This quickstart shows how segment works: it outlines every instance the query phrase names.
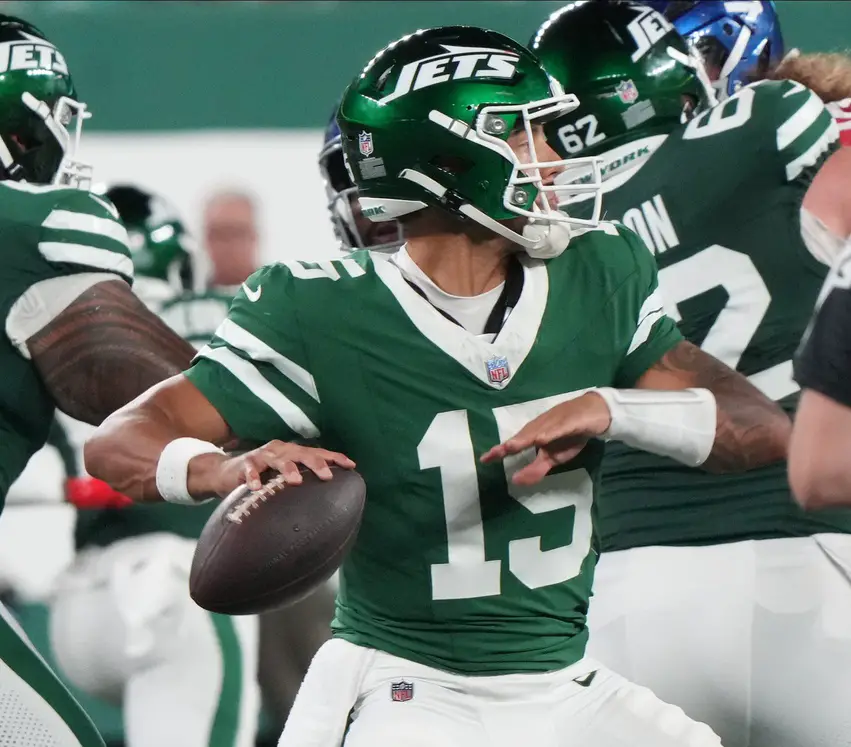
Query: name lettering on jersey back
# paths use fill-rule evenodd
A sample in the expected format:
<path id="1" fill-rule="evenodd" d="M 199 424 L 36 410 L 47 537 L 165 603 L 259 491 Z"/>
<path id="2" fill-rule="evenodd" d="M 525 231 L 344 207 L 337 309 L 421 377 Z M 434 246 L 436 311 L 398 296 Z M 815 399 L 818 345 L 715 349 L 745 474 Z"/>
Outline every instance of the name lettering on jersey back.
<path id="1" fill-rule="evenodd" d="M 411 92 L 452 80 L 467 79 L 498 79 L 509 80 L 514 77 L 520 55 L 496 49 L 447 45 L 441 45 L 448 52 L 404 65 L 400 71 L 394 91 L 378 101 L 383 104 L 401 97 Z"/>
<path id="2" fill-rule="evenodd" d="M 642 202 L 640 206 L 627 210 L 620 221 L 640 236 L 650 250 L 656 255 L 663 253 L 668 250 L 679 246 L 680 241 L 661 195 L 657 194 L 650 200 Z"/>
<path id="3" fill-rule="evenodd" d="M 628 25 L 627 29 L 635 41 L 636 49 L 631 56 L 631 60 L 635 62 L 639 60 L 650 50 L 652 46 L 675 27 L 661 14 L 651 9 L 647 9 L 640 12 L 639 16 Z"/>
<path id="4" fill-rule="evenodd" d="M 56 73 L 67 75 L 68 69 L 64 58 L 56 48 L 40 39 L 32 42 L 12 42 L 0 44 L 0 73 L 11 71 L 32 69 L 49 70 Z"/>

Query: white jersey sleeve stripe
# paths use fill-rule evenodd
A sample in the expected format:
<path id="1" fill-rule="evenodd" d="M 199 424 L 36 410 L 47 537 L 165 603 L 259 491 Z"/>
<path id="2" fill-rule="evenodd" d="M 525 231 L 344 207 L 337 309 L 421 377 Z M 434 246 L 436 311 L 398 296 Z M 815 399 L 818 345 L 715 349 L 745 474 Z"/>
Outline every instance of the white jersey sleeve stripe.
<path id="1" fill-rule="evenodd" d="M 792 143 L 817 121 L 824 110 L 824 105 L 819 97 L 812 92 L 804 105 L 803 105 L 785 122 L 777 129 L 777 150 L 783 150 Z"/>
<path id="2" fill-rule="evenodd" d="M 124 226 L 114 220 L 66 210 L 56 210 L 52 211 L 42 224 L 43 228 L 65 230 L 70 230 L 99 235 L 114 240 L 129 249 L 128 235 Z"/>
<path id="3" fill-rule="evenodd" d="M 820 138 L 806 151 L 797 158 L 790 162 L 786 167 L 786 176 L 788 181 L 792 181 L 798 177 L 804 169 L 815 164 L 819 158 L 839 137 L 839 132 L 835 121 L 831 121 L 830 125 Z"/>
<path id="4" fill-rule="evenodd" d="M 45 259 L 51 262 L 76 264 L 119 273 L 127 277 L 133 277 L 133 267 L 132 260 L 127 256 L 108 250 L 80 244 L 60 242 L 39 242 L 38 247 L 40 252 Z"/>
<path id="5" fill-rule="evenodd" d="M 269 363 L 316 401 L 319 402 L 318 390 L 311 374 L 305 369 L 290 359 L 279 353 L 266 343 L 231 320 L 226 318 L 215 332 L 216 336 L 235 348 L 243 352 L 255 361 Z"/>
<path id="6" fill-rule="evenodd" d="M 206 358 L 219 364 L 233 374 L 256 399 L 273 410 L 288 428 L 306 438 L 316 438 L 319 434 L 318 428 L 302 410 L 284 395 L 263 376 L 253 363 L 244 359 L 225 347 L 212 348 L 208 346 L 201 349 L 196 356 Z"/>
<path id="7" fill-rule="evenodd" d="M 665 317 L 664 303 L 661 292 L 657 288 L 645 300 L 639 312 L 637 326 L 627 353 L 628 356 L 648 340 L 653 327 L 657 321 Z"/>

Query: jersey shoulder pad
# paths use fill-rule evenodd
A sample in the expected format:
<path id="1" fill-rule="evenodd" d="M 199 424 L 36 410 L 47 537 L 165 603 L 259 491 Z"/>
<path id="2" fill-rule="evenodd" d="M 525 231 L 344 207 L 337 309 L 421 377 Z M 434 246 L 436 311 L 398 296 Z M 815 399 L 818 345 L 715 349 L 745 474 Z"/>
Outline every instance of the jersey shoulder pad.
<path id="1" fill-rule="evenodd" d="M 792 81 L 762 81 L 741 90 L 737 96 L 748 90 L 752 92 L 753 121 L 759 133 L 765 140 L 758 149 L 762 153 L 770 152 L 778 160 L 786 181 L 793 181 L 809 168 L 817 165 L 838 141 L 839 133 L 836 122 L 818 95 L 802 84 Z"/>
<path id="2" fill-rule="evenodd" d="M 601 221 L 597 227 L 585 232 L 573 241 L 567 252 L 575 251 L 583 253 L 587 259 L 599 265 L 600 269 L 610 275 L 624 278 L 646 267 L 654 267 L 654 261 L 651 251 L 637 234 L 618 221 Z"/>
<path id="3" fill-rule="evenodd" d="M 38 249 L 43 258 L 51 264 L 90 271 L 115 273 L 129 280 L 134 276 L 127 233 L 112 203 L 105 198 L 86 191 L 75 189 L 65 189 L 56 193 L 41 222 Z"/>

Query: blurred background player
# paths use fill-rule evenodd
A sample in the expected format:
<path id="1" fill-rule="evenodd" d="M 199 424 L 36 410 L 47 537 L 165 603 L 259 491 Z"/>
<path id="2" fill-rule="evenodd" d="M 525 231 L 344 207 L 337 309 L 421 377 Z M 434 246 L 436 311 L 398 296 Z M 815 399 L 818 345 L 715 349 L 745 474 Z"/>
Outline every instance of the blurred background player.
<path id="1" fill-rule="evenodd" d="M 255 200 L 251 195 L 238 191 L 223 191 L 214 194 L 206 202 L 203 215 L 203 234 L 206 252 L 211 266 L 209 283 L 212 287 L 228 289 L 234 294 L 241 283 L 259 267 L 258 233 Z"/>
<path id="2" fill-rule="evenodd" d="M 80 421 L 95 424 L 154 384 L 184 367 L 192 354 L 192 348 L 149 312 L 129 288 L 133 273 L 126 233 L 112 204 L 88 191 L 92 169 L 76 158 L 83 120 L 89 116 L 85 105 L 79 101 L 63 55 L 33 25 L 6 15 L 0 17 L 0 57 L 5 67 L 0 82 L 0 218 L 5 242 L 0 300 L 5 325 L 1 350 L 4 387 L 0 388 L 0 424 L 4 433 L 0 463 L 0 502 L 32 456 L 47 440 L 56 407 Z M 90 720 L 0 605 L 0 743 L 19 746 L 99 747 L 104 744 Z"/>
<path id="3" fill-rule="evenodd" d="M 325 131 L 324 144 L 319 156 L 319 167 L 325 188 L 332 224 L 342 252 L 346 252 L 356 249 L 366 249 L 389 252 L 398 249 L 404 242 L 403 228 L 398 221 L 373 222 L 364 216 L 357 198 L 357 189 L 344 161 L 340 131 L 336 121 L 337 107 L 335 107 Z"/>
<path id="4" fill-rule="evenodd" d="M 851 506 L 851 464 L 848 457 L 851 452 L 851 242 L 832 269 L 820 296 L 814 317 L 795 362 L 796 379 L 803 389 L 795 420 L 789 459 L 789 474 L 793 491 L 804 506 L 815 508 Z"/>
<path id="5" fill-rule="evenodd" d="M 90 500 L 88 509 L 78 511 L 75 532 L 76 559 L 59 580 L 51 605 L 51 643 L 58 663 L 67 679 L 87 693 L 122 707 L 127 747 L 248 747 L 254 744 L 259 710 L 257 680 L 257 618 L 216 615 L 200 609 L 188 595 L 188 575 L 195 543 L 216 502 L 199 508 L 169 504 L 112 507 L 111 488 L 91 477 L 79 477 L 79 484 L 87 486 L 90 494 L 107 496 L 107 503 Z M 174 330 L 197 347 L 206 343 L 227 313 L 231 296 L 215 289 L 205 290 L 193 242 L 179 217 L 163 198 L 131 185 L 115 185 L 105 191 L 126 225 L 141 296 Z"/>
<path id="6" fill-rule="evenodd" d="M 851 58 L 841 53 L 802 53 L 795 48 L 786 53 L 775 2 L 741 2 L 663 0 L 647 3 L 664 14 L 703 62 L 721 100 L 753 82 L 765 79 L 797 81 L 819 95 L 838 125 L 842 142 L 851 145 Z M 801 213 L 802 229 L 810 246 L 821 245 L 830 247 L 826 262 L 839 253 L 849 230 L 832 215 L 817 216 L 805 208 Z M 821 176 L 825 188 L 842 189 L 843 175 L 834 175 L 834 165 L 828 167 Z"/>
<path id="7" fill-rule="evenodd" d="M 593 2 L 568 6 L 542 25 L 532 44 L 551 74 L 580 98 L 580 108 L 548 126 L 551 141 L 561 154 L 602 157 L 605 214 L 636 230 L 657 257 L 661 290 L 684 335 L 738 370 L 791 413 L 798 398 L 791 362 L 836 249 L 833 242 L 819 242 L 801 228 L 801 205 L 826 222 L 851 218 L 851 168 L 845 167 L 843 188 L 835 190 L 834 171 L 848 156 L 847 148 L 836 152 L 837 128 L 816 94 L 788 80 L 722 88 L 737 92 L 713 109 L 705 87 L 694 84 L 683 40 L 657 11 L 637 4 Z M 645 685 L 717 730 L 725 747 L 796 747 L 831 743 L 848 729 L 847 695 L 851 687 L 851 513 L 804 513 L 790 496 L 783 463 L 735 476 L 708 475 L 613 443 L 606 446 L 599 511 L 602 549 L 590 614 L 590 653 L 616 670 Z M 581 201 L 564 207 L 581 215 Z"/>

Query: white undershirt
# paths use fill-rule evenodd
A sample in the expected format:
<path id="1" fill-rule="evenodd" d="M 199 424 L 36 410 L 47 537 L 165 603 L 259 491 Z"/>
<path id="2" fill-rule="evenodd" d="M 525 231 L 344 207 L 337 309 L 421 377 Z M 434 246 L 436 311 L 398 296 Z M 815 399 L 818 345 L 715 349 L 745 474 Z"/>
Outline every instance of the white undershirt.
<path id="1" fill-rule="evenodd" d="M 423 291 L 427 300 L 434 306 L 452 317 L 466 330 L 478 336 L 483 336 L 486 323 L 504 288 L 504 282 L 491 290 L 477 296 L 456 296 L 447 293 L 437 286 L 416 264 L 407 253 L 406 248 L 402 247 L 389 258 L 405 278 Z M 494 335 L 485 336 L 492 339 Z"/>

